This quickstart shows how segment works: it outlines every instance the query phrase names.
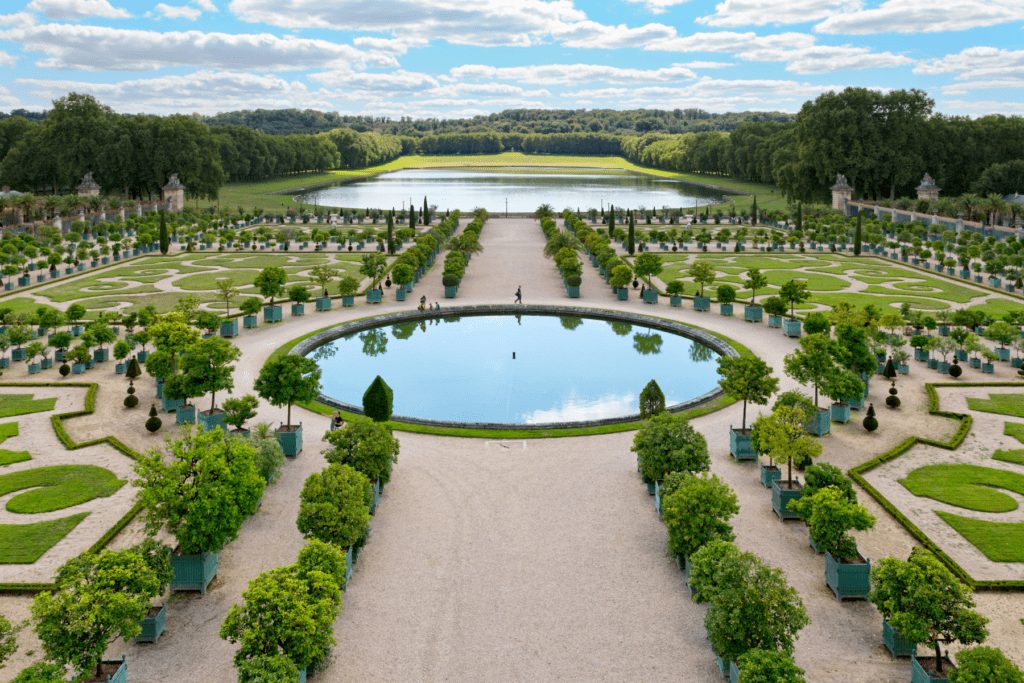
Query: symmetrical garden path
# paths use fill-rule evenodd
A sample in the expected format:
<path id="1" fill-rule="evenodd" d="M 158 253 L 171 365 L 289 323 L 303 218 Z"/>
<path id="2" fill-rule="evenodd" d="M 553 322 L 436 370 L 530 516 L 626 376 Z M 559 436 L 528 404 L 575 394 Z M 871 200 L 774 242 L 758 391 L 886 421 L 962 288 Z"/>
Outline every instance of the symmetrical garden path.
<path id="1" fill-rule="evenodd" d="M 338 639 L 331 666 L 313 679 L 320 681 L 708 681 L 721 681 L 701 624 L 705 607 L 689 603 L 679 570 L 665 555 L 665 531 L 636 472 L 631 432 L 583 437 L 502 442 L 397 432 L 402 448 L 392 482 L 387 487 L 334 631 Z M 814 682 L 905 682 L 911 675 L 907 661 L 893 662 L 881 644 L 881 617 L 868 602 L 837 604 L 824 582 L 824 561 L 809 549 L 806 525 L 779 522 L 772 512 L 769 493 L 758 483 L 756 463 L 734 464 L 728 454 L 727 428 L 740 423 L 740 404 L 694 420 L 710 444 L 713 471 L 735 488 L 742 510 L 734 520 L 738 544 L 783 570 L 806 604 L 812 620 L 797 642 L 796 659 Z M 295 407 L 292 420 L 305 424 L 305 449 L 267 492 L 262 507 L 220 555 L 220 572 L 206 596 L 175 596 L 168 606 L 168 630 L 157 645 L 111 645 L 108 655 L 128 654 L 132 683 L 231 681 L 234 647 L 218 637 L 219 624 L 250 580 L 263 571 L 293 562 L 303 542 L 295 527 L 299 493 L 307 476 L 325 466 L 320 452 L 328 418 Z M 781 373 L 782 359 L 797 344 L 774 329 L 692 309 L 617 300 L 589 264 L 585 266 L 581 300 L 568 300 L 552 262 L 541 257 L 544 239 L 537 222 L 524 219 L 491 219 L 480 235 L 485 251 L 471 259 L 457 304 L 509 303 L 519 284 L 528 303 L 577 305 L 655 315 L 701 326 L 742 342 Z M 882 406 L 885 388 L 874 379 L 870 399 L 879 404 L 880 430 L 868 435 L 855 420 L 822 440 L 825 460 L 846 470 L 896 445 L 910 434 L 950 435 L 956 425 L 929 414 L 923 382 L 936 379 L 917 364 L 896 382 L 904 405 L 894 414 Z M 419 283 L 409 301 L 355 306 L 245 331 L 235 340 L 243 354 L 235 374 L 235 394 L 247 393 L 266 358 L 280 345 L 321 327 L 378 313 L 413 309 L 421 294 L 445 306 L 438 267 Z M 145 409 L 156 395 L 151 377 L 138 382 L 142 405 L 132 412 L 121 407 L 126 382 L 102 365 L 83 377 L 101 384 L 95 415 L 70 421 L 68 429 L 78 441 L 114 431 L 140 451 L 175 431 L 169 414 L 159 437 L 144 433 Z M 1020 594 L 978 594 L 979 607 L 992 621 L 990 642 L 1024 664 L 1024 639 L 1019 621 L 1024 599 Z M 862 491 L 860 498 L 878 518 L 876 529 L 856 536 L 866 557 L 906 556 L 915 543 L 899 524 Z M 27 631 L 20 652 L 0 676 L 5 681 L 41 651 Z M 13 619 L 26 617 L 29 598 L 3 596 L 0 611 Z M 283 421 L 284 411 L 261 403 L 258 421 Z M 140 528 L 135 523 L 114 541 L 115 548 L 131 543 Z M 1008 381 L 1016 375 L 1007 364 L 999 364 L 993 379 Z M 565 362 L 585 362 L 586 349 L 569 349 Z M 24 364 L 15 364 L 3 380 L 24 378 Z M 459 365 L 458 357 L 438 359 L 439 372 Z M 783 376 L 782 389 L 797 387 Z M 760 411 L 751 406 L 748 421 Z"/>

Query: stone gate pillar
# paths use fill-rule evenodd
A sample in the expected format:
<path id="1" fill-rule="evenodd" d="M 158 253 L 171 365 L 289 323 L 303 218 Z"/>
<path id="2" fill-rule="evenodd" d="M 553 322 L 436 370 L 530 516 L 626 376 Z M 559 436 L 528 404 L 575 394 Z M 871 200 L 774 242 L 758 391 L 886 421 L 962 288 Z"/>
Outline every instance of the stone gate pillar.
<path id="1" fill-rule="evenodd" d="M 836 184 L 831 187 L 834 210 L 842 211 L 846 215 L 847 203 L 851 201 L 853 192 L 853 188 L 849 185 L 845 176 L 841 174 L 837 174 Z"/>
<path id="2" fill-rule="evenodd" d="M 184 206 L 184 198 L 185 186 L 179 181 L 177 173 L 171 175 L 167 185 L 163 187 L 161 197 L 163 202 L 166 202 L 169 206 L 169 211 L 177 213 L 181 213 Z"/>
<path id="3" fill-rule="evenodd" d="M 920 185 L 916 188 L 919 201 L 921 199 L 934 201 L 939 199 L 940 188 L 936 186 L 932 177 L 926 173 L 923 178 Z"/>

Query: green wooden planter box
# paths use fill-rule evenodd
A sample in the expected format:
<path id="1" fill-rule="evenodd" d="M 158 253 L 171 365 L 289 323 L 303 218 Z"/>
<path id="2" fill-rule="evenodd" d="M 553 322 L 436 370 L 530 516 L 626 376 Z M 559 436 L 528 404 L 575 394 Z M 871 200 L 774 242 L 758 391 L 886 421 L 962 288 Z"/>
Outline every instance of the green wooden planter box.
<path id="1" fill-rule="evenodd" d="M 915 657 L 917 653 L 917 644 L 906 640 L 899 632 L 892 628 L 887 619 L 883 619 L 883 642 L 891 654 L 892 658 L 907 657 Z"/>
<path id="2" fill-rule="evenodd" d="M 283 311 L 281 305 L 277 305 L 273 306 L 266 306 L 263 310 L 263 316 L 264 322 L 268 323 L 277 322 L 283 320 Z"/>
<path id="3" fill-rule="evenodd" d="M 455 298 L 457 293 L 458 287 L 456 286 L 444 286 L 444 298 Z"/>
<path id="4" fill-rule="evenodd" d="M 694 296 L 693 300 L 694 304 L 694 310 L 696 311 L 705 312 L 710 311 L 711 299 L 710 297 L 700 296 Z"/>
<path id="5" fill-rule="evenodd" d="M 870 589 L 870 561 L 865 559 L 858 551 L 856 556 L 864 562 L 845 564 L 834 558 L 830 552 L 826 552 L 826 584 L 835 593 L 837 600 L 841 602 L 844 598 L 861 599 L 866 599 Z"/>
<path id="6" fill-rule="evenodd" d="M 197 416 L 198 422 L 204 431 L 209 431 L 213 429 L 219 428 L 227 431 L 229 426 L 224 423 L 225 412 L 218 408 L 212 415 L 207 411 L 200 411 Z"/>
<path id="7" fill-rule="evenodd" d="M 33 374 L 38 374 L 41 370 L 41 365 L 38 363 L 32 363 L 28 365 L 28 374 L 32 375 Z"/>
<path id="8" fill-rule="evenodd" d="M 783 316 L 774 316 L 768 315 L 768 328 L 781 328 L 783 323 Z"/>
<path id="9" fill-rule="evenodd" d="M 343 307 L 350 307 L 354 306 L 354 296 L 342 296 L 342 303 Z"/>
<path id="10" fill-rule="evenodd" d="M 109 358 L 109 349 L 95 349 L 93 353 L 93 358 L 94 362 L 106 362 Z"/>
<path id="11" fill-rule="evenodd" d="M 286 456 L 293 457 L 297 457 L 302 449 L 302 422 L 297 426 L 291 426 L 292 431 L 281 431 L 285 428 L 282 422 L 280 426 L 276 432 L 276 436 Z"/>
<path id="12" fill-rule="evenodd" d="M 680 307 L 682 302 L 682 296 L 670 296 L 670 305 L 674 307 Z"/>
<path id="13" fill-rule="evenodd" d="M 376 289 L 372 289 L 367 291 L 366 295 L 366 299 L 367 303 L 381 303 L 383 298 L 383 294 L 382 290 Z"/>
<path id="14" fill-rule="evenodd" d="M 127 366 L 127 362 L 119 362 L 115 364 L 115 374 L 125 374 Z"/>
<path id="15" fill-rule="evenodd" d="M 126 655 L 122 655 L 121 660 L 102 660 L 102 664 L 110 667 L 117 666 L 115 673 L 107 675 L 106 683 L 128 683 Z"/>
<path id="16" fill-rule="evenodd" d="M 829 433 L 831 425 L 831 410 L 827 409 L 818 409 L 818 413 L 806 424 L 807 432 L 819 437 Z"/>
<path id="17" fill-rule="evenodd" d="M 400 288 L 396 290 L 395 297 L 397 301 L 405 301 L 407 293 L 404 288 Z"/>
<path id="18" fill-rule="evenodd" d="M 173 572 L 173 576 L 170 586 L 171 590 L 177 590 L 200 591 L 201 594 L 205 595 L 207 587 L 216 575 L 218 568 L 218 552 L 205 552 L 197 554 L 171 554 L 171 561 Z"/>
<path id="19" fill-rule="evenodd" d="M 985 374 L 994 374 L 994 364 L 986 363 L 982 363 L 982 372 Z"/>
<path id="20" fill-rule="evenodd" d="M 331 301 L 330 297 L 318 297 L 316 300 L 316 311 L 327 311 L 331 309 Z"/>
<path id="21" fill-rule="evenodd" d="M 27 353 L 25 348 L 16 348 L 12 350 L 12 357 L 13 361 L 24 361 Z"/>
<path id="22" fill-rule="evenodd" d="M 135 642 L 144 642 L 157 643 L 160 636 L 165 631 L 166 619 L 166 612 L 165 605 L 161 604 L 157 609 L 153 616 L 148 616 L 142 619 L 140 623 L 142 630 L 139 635 L 135 638 Z"/>
<path id="23" fill-rule="evenodd" d="M 176 425 L 190 424 L 194 424 L 196 420 L 196 405 L 181 405 L 176 408 L 175 413 Z"/>
<path id="24" fill-rule="evenodd" d="M 353 550 L 352 546 L 348 546 L 346 553 L 346 566 L 344 580 L 344 584 L 342 587 L 343 592 L 347 590 L 348 584 L 353 572 L 354 559 L 353 558 Z"/>
<path id="25" fill-rule="evenodd" d="M 971 368 L 978 369 L 981 367 L 981 358 L 969 358 L 969 365 Z"/>
<path id="26" fill-rule="evenodd" d="M 232 319 L 222 321 L 220 327 L 220 336 L 227 338 L 233 337 L 238 335 L 238 321 L 237 317 Z"/>
<path id="27" fill-rule="evenodd" d="M 730 683 L 738 683 L 740 674 L 740 671 L 738 667 L 736 662 L 731 662 L 729 670 L 729 679 Z"/>
<path id="28" fill-rule="evenodd" d="M 939 360 L 935 358 L 929 358 L 927 362 L 927 367 L 930 369 L 937 369 Z M 884 365 L 883 368 L 884 370 Z"/>
<path id="29" fill-rule="evenodd" d="M 658 303 L 658 294 L 657 290 L 651 289 L 645 289 L 642 294 L 642 301 L 645 303 L 654 304 Z"/>
<path id="30" fill-rule="evenodd" d="M 580 286 L 568 286 L 567 284 L 566 288 L 567 294 L 569 298 L 580 298 Z"/>
<path id="31" fill-rule="evenodd" d="M 83 363 L 72 363 L 71 368 L 72 366 L 72 374 L 83 374 L 86 369 L 86 365 Z"/>
<path id="32" fill-rule="evenodd" d="M 813 536 L 812 537 L 809 532 L 809 546 L 814 550 L 816 554 L 822 554 L 823 552 L 819 548 L 814 541 Z"/>
<path id="33" fill-rule="evenodd" d="M 728 662 L 724 660 L 720 657 L 717 657 L 718 668 L 724 679 L 729 680 L 729 673 L 732 662 Z"/>
<path id="34" fill-rule="evenodd" d="M 723 316 L 727 316 L 731 317 L 733 315 L 733 311 L 734 307 L 733 304 L 720 304 L 720 314 Z"/>
<path id="35" fill-rule="evenodd" d="M 784 334 L 788 337 L 801 337 L 801 320 L 788 320 L 783 323 Z"/>
<path id="36" fill-rule="evenodd" d="M 914 354 L 915 360 L 918 361 L 925 362 L 929 360 L 929 356 L 930 352 L 926 349 L 920 348 L 914 348 Z"/>
<path id="37" fill-rule="evenodd" d="M 911 662 L 912 674 L 911 683 L 945 683 L 948 679 L 948 672 L 954 665 L 948 660 L 948 650 L 943 660 L 943 673 L 942 677 L 932 676 L 933 671 L 928 671 L 921 665 L 916 656 L 912 657 Z"/>
<path id="38" fill-rule="evenodd" d="M 851 413 L 851 407 L 849 403 L 842 404 L 838 403 L 833 403 L 831 406 L 831 420 L 845 424 L 849 422 Z"/>
<path id="39" fill-rule="evenodd" d="M 759 459 L 753 448 L 750 429 L 741 431 L 734 428 L 730 424 L 730 453 L 736 461 L 751 461 Z"/>
<path id="40" fill-rule="evenodd" d="M 291 304 L 291 313 L 292 317 L 304 315 L 304 304 Z"/>
<path id="41" fill-rule="evenodd" d="M 53 368 L 53 359 L 47 358 L 43 358 L 41 361 L 41 367 L 43 370 Z M 1014 360 L 1019 360 L 1018 358 Z M 122 373 L 123 375 L 123 370 Z"/>
<path id="42" fill-rule="evenodd" d="M 760 306 L 756 306 L 746 305 L 744 312 L 744 319 L 749 322 L 761 322 L 763 319 L 763 308 Z"/>
<path id="43" fill-rule="evenodd" d="M 995 350 L 999 357 L 999 360 L 1004 361 L 1010 361 L 1010 349 L 1004 348 L 996 348 Z"/>
<path id="44" fill-rule="evenodd" d="M 140 351 L 137 355 L 137 357 L 140 363 L 144 363 L 148 357 L 150 353 L 151 352 L 145 351 Z"/>
<path id="45" fill-rule="evenodd" d="M 170 399 L 162 396 L 162 409 L 166 412 L 176 412 L 180 407 L 184 405 L 184 399 Z"/>
<path id="46" fill-rule="evenodd" d="M 371 502 L 371 506 L 370 513 L 371 515 L 375 514 L 376 509 L 379 503 L 381 488 L 379 479 L 373 482 L 373 496 Z"/>
<path id="47" fill-rule="evenodd" d="M 779 517 L 780 521 L 790 519 L 798 519 L 798 515 L 787 508 L 790 501 L 798 499 L 802 496 L 802 487 L 795 490 L 783 489 L 781 485 L 788 482 L 778 479 L 772 482 L 772 503 L 773 509 Z M 799 477 L 795 477 L 794 482 L 799 485 Z"/>
<path id="48" fill-rule="evenodd" d="M 655 483 L 655 508 L 660 520 L 662 518 L 661 509 L 661 488 L 663 480 L 657 480 Z"/>
<path id="49" fill-rule="evenodd" d="M 775 465 L 766 465 L 763 463 L 760 464 L 760 481 L 765 488 L 772 488 L 773 482 L 779 480 L 781 477 L 781 469 Z"/>
<path id="50" fill-rule="evenodd" d="M 629 292 L 627 287 L 620 287 L 617 291 L 617 300 L 627 300 Z"/>

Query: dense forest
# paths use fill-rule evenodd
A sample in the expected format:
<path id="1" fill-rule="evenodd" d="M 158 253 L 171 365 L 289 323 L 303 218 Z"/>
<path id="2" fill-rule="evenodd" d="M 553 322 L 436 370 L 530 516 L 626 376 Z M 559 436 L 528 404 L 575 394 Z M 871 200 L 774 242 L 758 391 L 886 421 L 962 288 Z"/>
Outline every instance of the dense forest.
<path id="1" fill-rule="evenodd" d="M 372 167 L 403 155 L 493 154 L 512 150 L 529 154 L 620 155 L 641 166 L 777 185 L 792 201 L 827 202 L 837 173 L 845 174 L 859 197 L 878 199 L 911 196 L 923 175 L 930 172 L 946 197 L 969 193 L 1004 195 L 1024 190 L 1024 118 L 995 115 L 973 119 L 935 114 L 933 101 L 919 89 L 884 92 L 852 87 L 806 102 L 797 115 L 753 112 L 714 114 L 699 110 L 515 110 L 458 120 L 359 117 L 300 110 L 231 112 L 209 117 L 176 115 L 164 117 L 117 114 L 88 95 L 68 94 L 43 116 L 19 110 L 0 117 L 0 182 L 16 189 L 41 193 L 72 190 L 84 173 L 91 171 L 100 186 L 133 198 L 154 196 L 172 171 L 178 173 L 191 195 L 214 199 L 225 181 L 256 181 L 305 172 Z"/>

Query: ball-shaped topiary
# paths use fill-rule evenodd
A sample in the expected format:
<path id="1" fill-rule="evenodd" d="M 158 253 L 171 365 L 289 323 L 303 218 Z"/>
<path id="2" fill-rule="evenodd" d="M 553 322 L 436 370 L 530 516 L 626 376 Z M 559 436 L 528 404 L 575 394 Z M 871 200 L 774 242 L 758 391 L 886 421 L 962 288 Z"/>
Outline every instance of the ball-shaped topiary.
<path id="1" fill-rule="evenodd" d="M 133 408 L 137 406 L 139 402 L 138 397 L 130 394 L 124 400 L 124 406 L 128 408 Z"/>
<path id="2" fill-rule="evenodd" d="M 873 404 L 870 404 L 865 418 L 862 423 L 865 429 L 869 432 L 875 431 L 878 427 L 878 421 L 875 415 Z"/>
<path id="3" fill-rule="evenodd" d="M 638 454 L 643 481 L 649 485 L 664 478 L 669 472 L 685 471 L 693 473 L 707 471 L 711 465 L 706 439 L 697 432 L 685 417 L 663 412 L 645 421 L 636 434 L 631 450 Z"/>
<path id="4" fill-rule="evenodd" d="M 158 416 L 155 404 L 153 404 L 149 413 L 149 417 L 144 425 L 149 432 L 154 433 L 160 429 L 162 425 L 162 421 Z"/>
<path id="5" fill-rule="evenodd" d="M 581 276 L 573 274 L 567 277 L 566 280 L 568 286 L 577 287 L 581 285 L 582 280 Z"/>
<path id="6" fill-rule="evenodd" d="M 442 284 L 446 287 L 450 287 L 458 285 L 460 281 L 458 277 L 451 273 L 445 273 L 442 278 Z"/>
<path id="7" fill-rule="evenodd" d="M 70 366 L 65 363 L 59 367 L 59 372 L 61 376 L 65 377 L 70 374 L 71 370 Z"/>
<path id="8" fill-rule="evenodd" d="M 901 405 L 901 401 L 897 395 L 898 392 L 894 385 L 889 389 L 889 395 L 886 399 L 886 405 L 891 408 L 896 408 Z"/>
<path id="9" fill-rule="evenodd" d="M 958 364 L 958 359 L 954 358 L 952 364 L 949 368 L 948 372 L 951 377 L 956 378 L 960 377 L 963 371 L 962 367 Z"/>

